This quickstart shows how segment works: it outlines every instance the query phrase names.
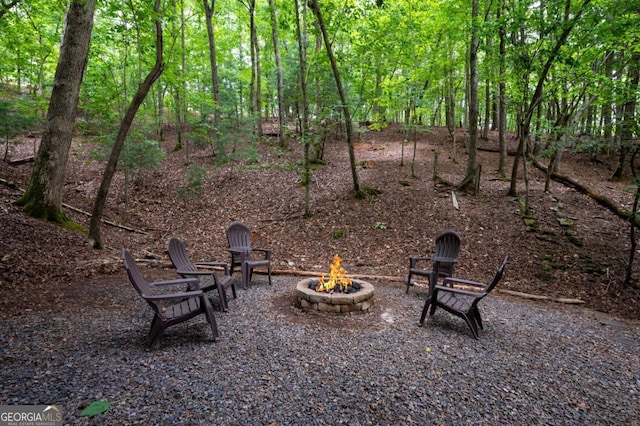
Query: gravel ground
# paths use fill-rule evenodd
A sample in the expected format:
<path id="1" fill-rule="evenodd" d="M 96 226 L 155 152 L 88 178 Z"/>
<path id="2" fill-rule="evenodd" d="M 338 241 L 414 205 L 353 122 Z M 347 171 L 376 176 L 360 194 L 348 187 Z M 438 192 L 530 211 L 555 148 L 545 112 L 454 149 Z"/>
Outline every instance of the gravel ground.
<path id="1" fill-rule="evenodd" d="M 530 303 L 495 293 L 481 303 L 485 325 L 480 342 L 472 339 L 464 321 L 440 310 L 421 327 L 417 326 L 425 294 L 414 290 L 407 296 L 402 285 L 376 282 L 376 305 L 370 313 L 341 318 L 301 313 L 293 307 L 293 287 L 300 278 L 276 276 L 271 287 L 260 278 L 246 291 L 239 288 L 239 299 L 230 301 L 230 312 L 216 314 L 221 337 L 214 343 L 203 316 L 166 330 L 155 350 L 146 351 L 146 337 L 152 313 L 127 282 L 118 282 L 97 292 L 96 303 L 53 313 L 30 312 L 5 319 L 0 325 L 0 404 L 55 404 L 62 407 L 66 424 L 128 424 L 295 425 L 526 424 L 627 425 L 640 423 L 640 322 L 622 320 L 581 308 Z M 112 403 L 107 412 L 90 418 L 78 416 L 83 406 L 98 399 Z"/>

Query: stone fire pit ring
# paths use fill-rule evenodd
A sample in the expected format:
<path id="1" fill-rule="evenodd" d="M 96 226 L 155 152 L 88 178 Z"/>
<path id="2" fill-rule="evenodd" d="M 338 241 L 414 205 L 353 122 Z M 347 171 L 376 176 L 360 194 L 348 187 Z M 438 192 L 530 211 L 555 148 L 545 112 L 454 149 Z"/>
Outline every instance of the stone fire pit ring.
<path id="1" fill-rule="evenodd" d="M 318 292 L 308 286 L 311 284 L 318 281 L 318 278 L 308 278 L 298 282 L 295 291 L 295 302 L 298 307 L 306 311 L 314 311 L 338 314 L 345 314 L 350 315 L 368 312 L 374 305 L 374 300 L 375 290 L 372 284 L 365 281 L 354 279 L 351 281 L 359 283 L 362 288 L 356 292 L 347 294 L 336 292 L 332 293 Z"/>

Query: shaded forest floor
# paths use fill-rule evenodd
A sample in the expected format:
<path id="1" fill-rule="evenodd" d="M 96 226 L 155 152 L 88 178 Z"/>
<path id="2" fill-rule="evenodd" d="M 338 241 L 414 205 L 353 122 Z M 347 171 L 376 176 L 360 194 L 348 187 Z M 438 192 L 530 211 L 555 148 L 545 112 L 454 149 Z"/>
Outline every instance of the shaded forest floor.
<path id="1" fill-rule="evenodd" d="M 381 132 L 364 132 L 355 148 L 360 184 L 378 190 L 379 194 L 357 202 L 352 195 L 353 184 L 345 142 L 334 135 L 326 142 L 324 164 L 313 171 L 311 191 L 312 218 L 304 218 L 304 190 L 299 185 L 302 148 L 291 139 L 288 149 L 279 148 L 274 137 L 260 142 L 254 159 L 245 158 L 217 167 L 210 151 L 173 152 L 176 137 L 169 132 L 162 144 L 167 153 L 159 169 L 143 172 L 125 188 L 123 173 L 118 172 L 111 189 L 104 218 L 137 230 L 133 232 L 106 224 L 101 228 L 107 249 L 91 250 L 85 235 L 26 217 L 12 204 L 21 194 L 20 190 L 0 183 L 0 315 L 15 315 L 26 309 L 55 311 L 64 304 L 77 303 L 79 307 L 89 306 L 94 292 L 109 292 L 113 283 L 126 280 L 121 261 L 121 249 L 126 248 L 156 267 L 147 273 L 171 278 L 164 246 L 171 235 L 184 239 L 193 260 L 227 260 L 225 229 L 231 220 L 242 220 L 252 228 L 254 246 L 272 249 L 275 270 L 326 272 L 334 254 L 339 253 L 349 273 L 380 277 L 403 290 L 409 257 L 432 253 L 435 237 L 444 230 L 455 229 L 461 234 L 463 244 L 455 275 L 475 280 L 490 280 L 503 257 L 509 255 L 509 262 L 501 289 L 558 299 L 579 299 L 589 308 L 626 318 L 640 318 L 640 297 L 637 290 L 623 287 L 629 244 L 629 224 L 584 195 L 553 181 L 550 193 L 544 193 L 544 175 L 538 170 L 529 166 L 530 206 L 538 228 L 533 231 L 526 226 L 520 207 L 526 190 L 520 166 L 519 199 L 506 196 L 510 183 L 496 176 L 498 154 L 483 150 L 477 152 L 482 171 L 480 194 L 472 197 L 433 182 L 434 153 L 438 153 L 438 174 L 447 181 L 459 183 L 464 175 L 467 155 L 459 142 L 454 150 L 445 129 L 438 128 L 416 136 L 415 162 L 412 168 L 413 142 L 403 143 L 403 133 L 394 125 Z M 90 158 L 91 143 L 75 139 L 67 168 L 64 203 L 88 213 L 100 182 L 103 165 Z M 625 191 L 630 182 L 609 182 L 613 159 L 600 154 L 597 162 L 590 161 L 588 154 L 566 152 L 559 170 L 630 209 L 633 195 Z M 34 162 L 11 165 L 0 160 L 0 178 L 25 189 Z M 26 139 L 13 154 L 13 158 L 33 154 L 33 139 Z M 88 216 L 74 209 L 64 211 L 72 219 L 88 227 Z M 497 134 L 492 133 L 481 148 L 497 148 Z M 199 185 L 186 189 L 199 173 L 205 172 Z M 564 304 L 551 301 L 530 301 L 526 303 L 552 303 L 561 308 Z M 509 157 L 506 172 L 510 176 L 513 157 Z M 640 278 L 639 266 L 634 265 L 634 279 Z M 465 138 L 465 132 L 459 129 L 458 142 Z M 420 282 L 415 291 L 424 291 L 424 283 Z M 513 297 L 503 292 L 496 297 Z M 459 208 L 454 208 L 453 192 Z"/>

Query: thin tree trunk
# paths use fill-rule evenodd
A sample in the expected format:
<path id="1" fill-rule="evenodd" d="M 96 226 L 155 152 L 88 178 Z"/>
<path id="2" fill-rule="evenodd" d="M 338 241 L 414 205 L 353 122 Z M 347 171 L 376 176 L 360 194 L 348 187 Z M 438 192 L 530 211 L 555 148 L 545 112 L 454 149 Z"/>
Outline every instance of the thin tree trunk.
<path id="1" fill-rule="evenodd" d="M 60 49 L 59 57 L 43 135 L 27 190 L 17 202 L 28 215 L 61 223 L 67 220 L 61 209 L 65 174 L 73 133 L 73 129 L 81 84 L 85 72 L 94 20 L 95 0 L 73 0 L 70 5 L 66 17 L 66 25 Z"/>
<path id="2" fill-rule="evenodd" d="M 485 83 L 485 104 L 484 119 L 482 135 L 482 140 L 488 140 L 489 128 L 490 128 L 491 108 L 492 102 L 491 87 L 490 89 L 491 84 L 490 80 L 486 78 Z"/>
<path id="3" fill-rule="evenodd" d="M 332 68 L 337 87 L 342 104 L 342 109 L 346 127 L 347 139 L 348 148 L 354 188 L 355 197 L 360 199 L 364 195 L 361 191 L 356 166 L 354 145 L 352 135 L 352 123 L 347 100 L 345 92 L 341 82 L 340 76 L 336 61 L 332 49 L 319 5 L 317 0 L 310 0 L 310 6 L 317 19 Z"/>
<path id="4" fill-rule="evenodd" d="M 640 178 L 635 167 L 635 159 L 640 149 L 640 145 L 637 145 L 631 157 L 630 165 L 632 174 L 634 179 L 635 192 L 634 193 L 634 200 L 630 220 L 630 249 L 629 258 L 626 270 L 625 281 L 625 285 L 630 286 L 632 274 L 634 259 L 637 246 L 636 233 L 638 206 L 640 199 Z"/>
<path id="5" fill-rule="evenodd" d="M 274 46 L 274 50 L 276 65 L 278 105 L 278 124 L 279 128 L 278 137 L 279 147 L 286 147 L 285 136 L 285 114 L 283 78 L 281 59 L 278 34 L 278 21 L 276 15 L 275 0 L 269 0 L 271 16 L 272 32 L 272 38 Z"/>
<path id="6" fill-rule="evenodd" d="M 506 161 L 507 156 L 506 137 L 506 122 L 507 118 L 506 109 L 506 77 L 505 72 L 506 50 L 506 30 L 502 22 L 499 29 L 499 53 L 500 57 L 499 66 L 499 98 L 498 115 L 499 163 L 497 173 L 499 177 L 505 177 Z M 497 20 L 501 23 L 501 13 L 504 6 L 504 0 L 501 0 L 497 10 Z"/>
<path id="7" fill-rule="evenodd" d="M 299 52 L 299 63 L 300 85 L 302 98 L 301 101 L 301 135 L 304 148 L 304 159 L 303 180 L 305 187 L 305 200 L 304 213 L 305 217 L 311 217 L 312 213 L 310 203 L 310 181 L 311 177 L 310 166 L 310 143 L 308 134 L 309 128 L 308 122 L 309 120 L 309 112 L 307 94 L 307 85 L 306 72 L 307 68 L 306 61 L 306 23 L 304 10 L 307 10 L 303 7 L 302 21 L 300 14 L 300 8 L 298 0 L 295 0 L 296 24 L 296 30 Z"/>
<path id="8" fill-rule="evenodd" d="M 513 164 L 510 187 L 508 194 L 510 196 L 516 196 L 517 192 L 516 188 L 517 178 L 518 163 L 524 149 L 524 145 L 529 135 L 532 117 L 535 110 L 542 98 L 544 84 L 549 71 L 557 56 L 576 23 L 580 20 L 585 8 L 592 0 L 585 0 L 573 19 L 569 22 L 569 16 L 570 0 L 566 0 L 565 17 L 563 31 L 556 42 L 544 65 L 537 83 L 536 88 L 526 111 L 524 111 L 520 125 L 521 129 L 519 133 L 519 141 L 517 153 Z"/>
<path id="9" fill-rule="evenodd" d="M 213 134 L 214 140 L 214 145 L 219 155 L 224 156 L 224 147 L 221 142 L 219 136 L 221 122 L 220 101 L 220 94 L 218 70 L 216 52 L 215 33 L 212 19 L 215 12 L 215 4 L 216 0 L 211 0 L 210 4 L 208 0 L 203 0 L 204 5 L 209 47 L 209 55 L 211 67 L 212 91 L 213 99 L 215 103 L 214 116 L 214 125 L 215 129 Z"/>
<path id="10" fill-rule="evenodd" d="M 255 0 L 252 0 L 253 4 L 252 21 L 252 35 L 255 54 L 256 83 L 255 90 L 255 95 L 256 107 L 255 111 L 256 115 L 255 119 L 256 121 L 256 135 L 259 137 L 263 135 L 262 126 L 262 107 L 261 84 L 261 70 L 260 47 L 258 41 L 257 29 L 255 21 Z"/>
<path id="11" fill-rule="evenodd" d="M 158 16 L 155 21 L 156 31 L 156 61 L 154 66 L 139 87 L 130 104 L 121 122 L 120 127 L 113 146 L 94 204 L 90 223 L 89 236 L 93 248 L 103 248 L 102 238 L 100 232 L 100 226 L 103 212 L 111 182 L 116 170 L 118 160 L 130 127 L 140 106 L 154 83 L 160 76 L 164 68 L 163 59 L 163 38 L 161 21 Z M 160 4 L 161 0 L 155 0 L 154 9 L 155 14 L 159 15 Z"/>
<path id="12" fill-rule="evenodd" d="M 619 141 L 619 161 L 611 179 L 620 179 L 623 175 L 627 156 L 631 151 L 632 142 L 636 121 L 635 117 L 636 101 L 638 90 L 638 86 L 640 82 L 640 53 L 633 53 L 628 65 L 628 83 L 627 97 L 622 107 L 622 119 L 618 127 Z"/>
<path id="13" fill-rule="evenodd" d="M 460 184 L 460 189 L 468 191 L 474 192 L 478 186 L 478 182 L 475 181 L 476 171 L 476 162 L 478 135 L 478 83 L 477 60 L 477 54 L 479 42 L 478 37 L 478 28 L 476 23 L 479 11 L 479 0 L 472 0 L 472 29 L 469 55 L 469 132 L 470 140 L 466 176 L 463 181 L 466 184 Z"/>

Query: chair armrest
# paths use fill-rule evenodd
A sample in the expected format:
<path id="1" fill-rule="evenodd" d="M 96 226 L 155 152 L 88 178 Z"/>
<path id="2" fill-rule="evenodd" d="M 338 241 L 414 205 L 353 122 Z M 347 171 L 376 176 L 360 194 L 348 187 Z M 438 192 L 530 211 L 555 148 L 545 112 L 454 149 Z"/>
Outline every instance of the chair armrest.
<path id="1" fill-rule="evenodd" d="M 410 257 L 410 268 L 415 268 L 418 262 L 421 261 L 431 261 L 431 258 L 429 257 Z"/>
<path id="2" fill-rule="evenodd" d="M 451 285 L 460 284 L 475 287 L 482 289 L 486 288 L 486 284 L 481 283 L 463 279 L 450 277 L 446 277 L 444 280 L 444 284 L 453 284 Z"/>
<path id="3" fill-rule="evenodd" d="M 270 259 L 271 252 L 269 249 L 257 248 L 252 248 L 251 251 L 254 252 L 260 252 L 264 254 L 264 258 L 268 260 L 269 259 Z"/>
<path id="4" fill-rule="evenodd" d="M 179 278 L 175 279 L 167 280 L 162 280 L 149 283 L 150 286 L 163 286 L 167 285 L 188 284 L 196 284 L 196 286 L 199 282 L 197 278 Z"/>
<path id="5" fill-rule="evenodd" d="M 206 266 L 223 267 L 224 269 L 225 275 L 229 275 L 229 267 L 228 263 L 221 261 L 218 262 L 216 261 L 212 262 L 196 262 L 195 265 L 198 266 Z"/>
<path id="6" fill-rule="evenodd" d="M 485 292 L 478 292 L 449 287 L 437 285 L 435 287 L 436 291 L 442 291 L 462 295 L 476 297 L 482 296 L 486 294 Z"/>
<path id="7" fill-rule="evenodd" d="M 251 251 L 251 248 L 249 247 L 236 247 L 234 248 L 228 248 L 227 251 L 228 251 L 235 254 L 243 254 Z"/>
<path id="8" fill-rule="evenodd" d="M 211 275 L 215 273 L 213 270 L 208 271 L 202 270 L 195 270 L 197 271 L 189 270 L 176 270 L 176 273 L 180 275 L 189 276 L 207 275 Z"/>
<path id="9" fill-rule="evenodd" d="M 176 293 L 156 295 L 141 295 L 146 300 L 156 300 L 154 301 L 163 300 L 183 299 L 202 295 L 202 290 L 196 290 L 192 291 Z"/>

